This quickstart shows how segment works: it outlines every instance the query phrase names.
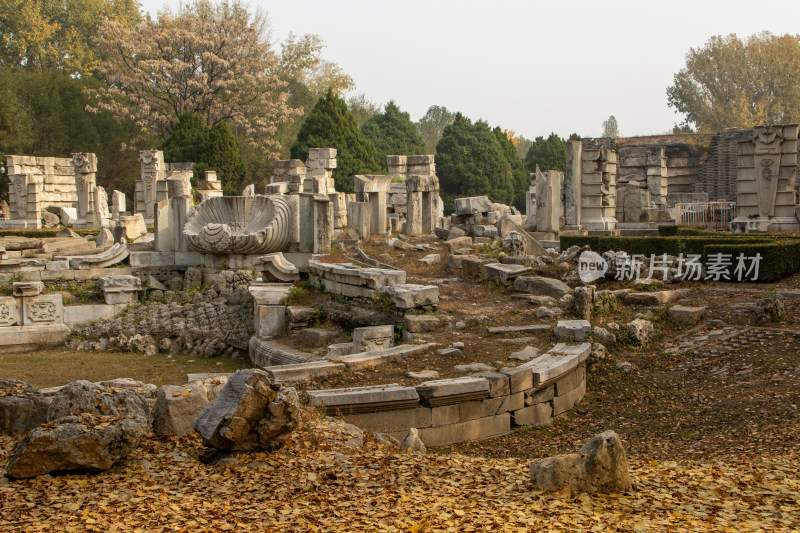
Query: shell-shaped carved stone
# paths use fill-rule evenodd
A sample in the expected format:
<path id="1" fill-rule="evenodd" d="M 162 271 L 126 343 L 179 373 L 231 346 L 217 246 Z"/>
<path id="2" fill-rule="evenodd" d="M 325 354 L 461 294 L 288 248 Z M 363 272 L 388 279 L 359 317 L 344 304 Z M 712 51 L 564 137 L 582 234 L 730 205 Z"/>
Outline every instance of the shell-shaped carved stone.
<path id="1" fill-rule="evenodd" d="M 234 254 L 265 254 L 285 251 L 289 243 L 290 206 L 283 198 L 276 196 L 263 196 L 245 197 L 223 196 L 207 198 L 195 210 L 184 227 L 184 233 L 191 248 L 201 253 Z"/>

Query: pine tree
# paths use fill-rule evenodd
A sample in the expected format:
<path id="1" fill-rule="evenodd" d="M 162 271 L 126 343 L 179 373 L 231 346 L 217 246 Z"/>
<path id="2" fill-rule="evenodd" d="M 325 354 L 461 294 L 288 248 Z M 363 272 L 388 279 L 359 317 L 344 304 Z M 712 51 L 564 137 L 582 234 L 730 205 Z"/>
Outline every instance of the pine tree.
<path id="1" fill-rule="evenodd" d="M 164 142 L 161 147 L 166 162 L 197 162 L 201 161 L 208 139 L 210 129 L 199 115 L 187 111 L 181 115 L 171 134 Z"/>
<path id="2" fill-rule="evenodd" d="M 353 192 L 353 175 L 375 173 L 381 169 L 375 164 L 375 147 L 360 131 L 353 116 L 348 109 L 345 101 L 330 89 L 325 96 L 317 102 L 299 131 L 297 139 L 291 149 L 291 158 L 306 160 L 310 148 L 324 148 L 331 147 L 337 149 L 337 167 L 333 173 L 337 191 Z"/>
<path id="3" fill-rule="evenodd" d="M 536 138 L 527 153 L 524 161 L 526 170 L 530 173 L 535 172 L 537 165 L 543 171 L 552 170 L 556 170 L 560 172 L 565 172 L 566 166 L 566 142 L 561 137 L 552 132 L 547 139 L 540 136 Z"/>
<path id="4" fill-rule="evenodd" d="M 408 113 L 402 112 L 394 102 L 390 101 L 385 108 L 385 112 L 373 116 L 365 122 L 361 129 L 363 135 L 374 144 L 376 151 L 376 163 L 383 171 L 387 171 L 386 155 L 419 155 L 425 152 L 425 144 L 415 124 L 411 121 Z"/>
<path id="5" fill-rule="evenodd" d="M 441 138 L 436 147 L 437 173 L 439 180 L 446 211 L 452 212 L 455 198 L 462 197 L 487 195 L 493 202 L 512 204 L 514 193 L 513 172 L 495 135 L 486 122 L 479 121 L 474 124 L 458 112 L 452 124 L 446 127 Z"/>
<path id="6" fill-rule="evenodd" d="M 240 195 L 244 187 L 245 167 L 239 152 L 239 143 L 224 120 L 216 124 L 210 129 L 207 142 L 202 155 L 201 162 L 206 164 L 208 169 L 216 171 L 223 187 L 223 195 Z"/>
<path id="7" fill-rule="evenodd" d="M 528 190 L 530 181 L 522 159 L 519 156 L 516 148 L 506 132 L 503 131 L 500 127 L 496 127 L 493 131 L 500 145 L 506 160 L 509 164 L 512 173 L 511 177 L 514 189 L 512 205 L 524 212 L 526 201 L 526 191 Z"/>

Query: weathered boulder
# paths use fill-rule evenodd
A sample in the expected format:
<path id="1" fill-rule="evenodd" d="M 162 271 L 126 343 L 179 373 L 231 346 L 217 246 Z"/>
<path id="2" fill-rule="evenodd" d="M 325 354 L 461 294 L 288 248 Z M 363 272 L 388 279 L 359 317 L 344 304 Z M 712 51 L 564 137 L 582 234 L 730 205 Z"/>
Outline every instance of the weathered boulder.
<path id="1" fill-rule="evenodd" d="M 539 276 L 521 276 L 515 279 L 514 286 L 514 291 L 518 292 L 533 293 L 551 297 L 558 299 L 567 294 L 570 294 L 572 290 L 568 285 L 558 279 Z"/>
<path id="2" fill-rule="evenodd" d="M 40 392 L 31 385 L 23 381 L 11 380 L 0 380 L 0 434 L 14 436 L 23 434 L 45 422 L 48 406 L 48 402 Z"/>
<path id="3" fill-rule="evenodd" d="M 151 415 L 150 408 L 145 399 L 129 390 L 107 387 L 84 380 L 80 380 L 71 383 L 62 388 L 54 397 L 48 409 L 47 416 L 48 421 L 58 420 L 64 417 L 86 413 L 101 415 L 115 415 L 121 417 L 134 417 L 141 418 L 149 423 Z"/>
<path id="4" fill-rule="evenodd" d="M 275 449 L 282 446 L 299 423 L 300 411 L 299 398 L 294 388 L 283 387 L 271 380 L 266 372 L 252 369 L 238 371 L 230 377 L 226 384 L 212 402 L 207 405 L 195 420 L 193 427 L 203 438 L 205 444 L 221 450 L 244 451 L 259 449 Z"/>
<path id="5" fill-rule="evenodd" d="M 107 470 L 124 458 L 145 438 L 149 431 L 149 425 L 145 419 L 138 417 L 100 416 L 95 413 L 64 417 L 34 429 L 21 441 L 7 468 L 7 475 L 14 479 L 26 478 L 53 472 L 69 471 L 90 472 Z"/>
<path id="6" fill-rule="evenodd" d="M 668 316 L 677 324 L 683 326 L 690 326 L 698 323 L 706 311 L 706 307 L 701 306 L 697 307 L 677 305 L 673 305 L 668 311 Z"/>
<path id="7" fill-rule="evenodd" d="M 771 298 L 764 298 L 755 302 L 752 319 L 755 324 L 771 321 L 777 321 L 785 315 L 785 307 L 782 296 L 778 295 Z"/>
<path id="8" fill-rule="evenodd" d="M 400 448 L 412 452 L 426 453 L 427 450 L 425 445 L 419 435 L 419 431 L 415 428 L 410 428 L 408 433 L 400 444 Z"/>
<path id="9" fill-rule="evenodd" d="M 42 209 L 41 214 L 42 224 L 44 228 L 52 228 L 57 226 L 60 222 L 59 216 L 50 212 L 45 209 Z"/>
<path id="10" fill-rule="evenodd" d="M 195 383 L 182 386 L 164 385 L 158 389 L 153 414 L 153 429 L 156 434 L 163 435 L 168 434 L 182 436 L 192 432 L 194 420 L 209 402 L 207 390 L 200 385 Z"/>
<path id="11" fill-rule="evenodd" d="M 638 344 L 645 344 L 649 343 L 653 336 L 654 332 L 654 326 L 652 322 L 642 319 L 633 319 L 635 320 L 621 326 L 621 331 L 634 339 Z"/>
<path id="12" fill-rule="evenodd" d="M 543 460 L 532 465 L 530 472 L 532 482 L 546 490 L 556 490 L 567 488 L 574 492 L 596 492 L 607 493 L 626 492 L 631 490 L 631 481 L 628 472 L 628 462 L 619 436 L 613 431 L 605 431 L 594 436 L 580 449 L 579 453 L 553 457 Z"/>
<path id="13" fill-rule="evenodd" d="M 575 287 L 573 294 L 573 309 L 576 316 L 581 319 L 590 321 L 596 293 L 596 290 L 594 286 L 584 286 L 582 287 Z"/>
<path id="14" fill-rule="evenodd" d="M 577 342 L 584 342 L 592 332 L 591 324 L 586 320 L 562 320 L 557 322 L 557 324 L 553 331 L 553 334 L 556 339 L 568 339 Z"/>
<path id="15" fill-rule="evenodd" d="M 595 326 L 592 333 L 599 343 L 605 346 L 613 346 L 616 342 L 616 336 L 605 328 L 599 326 Z"/>

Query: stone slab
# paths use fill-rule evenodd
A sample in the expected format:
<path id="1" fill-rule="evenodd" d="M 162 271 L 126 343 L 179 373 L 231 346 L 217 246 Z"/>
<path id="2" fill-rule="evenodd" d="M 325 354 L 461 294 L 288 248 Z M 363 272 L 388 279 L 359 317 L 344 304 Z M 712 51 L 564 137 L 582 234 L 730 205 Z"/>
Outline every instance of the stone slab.
<path id="1" fill-rule="evenodd" d="M 269 375 L 271 379 L 282 382 L 293 381 L 300 381 L 329 375 L 342 372 L 345 368 L 344 364 L 325 361 L 317 361 L 313 362 L 265 367 L 264 369 Z"/>
<path id="2" fill-rule="evenodd" d="M 531 324 L 533 325 L 489 327 L 487 329 L 488 333 L 493 334 L 524 333 L 530 333 L 546 331 L 552 331 L 552 326 L 545 324 Z"/>
<path id="3" fill-rule="evenodd" d="M 417 391 L 423 405 L 432 407 L 457 403 L 467 400 L 478 399 L 483 399 L 489 397 L 489 381 L 484 378 L 468 376 L 467 377 L 436 380 L 424 382 L 416 386 Z"/>
<path id="4" fill-rule="evenodd" d="M 536 426 L 547 425 L 552 421 L 553 411 L 553 407 L 550 402 L 545 402 L 520 409 L 512 413 L 512 421 L 515 426 Z"/>
<path id="5" fill-rule="evenodd" d="M 14 326 L 4 327 L 0 328 L 0 352 L 7 353 L 35 350 L 45 346 L 55 345 L 64 342 L 70 331 L 69 327 L 64 324 L 50 324 L 48 325 Z"/>
<path id="6" fill-rule="evenodd" d="M 410 427 L 419 429 L 431 426 L 431 409 L 423 407 L 417 407 L 397 410 L 381 411 L 370 413 L 360 413 L 344 415 L 344 420 L 361 428 L 373 432 L 392 433 L 397 432 L 406 433 Z"/>
<path id="7" fill-rule="evenodd" d="M 483 439 L 506 434 L 511 431 L 511 418 L 509 413 L 502 414 L 473 420 L 435 427 L 420 428 L 420 439 L 428 446 L 445 446 L 456 443 Z"/>
<path id="8" fill-rule="evenodd" d="M 581 385 L 563 395 L 554 397 L 553 402 L 553 416 L 557 416 L 571 409 L 581 401 L 585 394 L 586 388 L 585 380 Z"/>
<path id="9" fill-rule="evenodd" d="M 88 304 L 84 305 L 65 306 L 64 309 L 64 324 L 81 324 L 112 317 L 116 314 L 118 307 L 113 305 L 105 304 Z"/>
<path id="10" fill-rule="evenodd" d="M 483 277 L 490 281 L 495 281 L 504 284 L 517 277 L 534 272 L 532 268 L 521 265 L 497 263 L 483 265 Z"/>

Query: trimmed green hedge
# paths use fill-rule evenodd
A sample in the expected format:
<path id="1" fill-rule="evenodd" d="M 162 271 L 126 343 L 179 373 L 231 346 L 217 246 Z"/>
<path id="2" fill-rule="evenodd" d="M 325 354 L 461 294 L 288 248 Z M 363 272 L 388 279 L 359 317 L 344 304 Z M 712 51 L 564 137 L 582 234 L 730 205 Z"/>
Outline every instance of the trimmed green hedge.
<path id="1" fill-rule="evenodd" d="M 746 258 L 754 257 L 758 253 L 762 257 L 759 267 L 758 281 L 773 282 L 800 270 L 800 239 L 781 236 L 728 234 L 722 234 L 715 232 L 708 232 L 702 236 L 633 237 L 565 235 L 560 237 L 562 251 L 576 245 L 582 247 L 588 245 L 591 250 L 600 253 L 608 251 L 624 251 L 631 255 L 638 254 L 645 256 L 668 254 L 675 256 L 693 254 L 702 255 L 706 265 L 709 254 L 730 254 L 733 265 L 727 270 L 731 280 L 735 279 L 734 272 L 737 257 L 743 253 Z"/>
<path id="2" fill-rule="evenodd" d="M 796 240 L 788 241 L 775 241 L 767 243 L 730 243 L 707 245 L 704 250 L 703 261 L 706 262 L 709 254 L 730 254 L 733 265 L 728 268 L 728 274 L 731 280 L 735 280 L 734 269 L 737 262 L 736 258 L 742 253 L 747 258 L 754 258 L 757 253 L 761 255 L 757 282 L 773 282 L 778 281 L 787 275 L 800 271 L 800 241 Z"/>

